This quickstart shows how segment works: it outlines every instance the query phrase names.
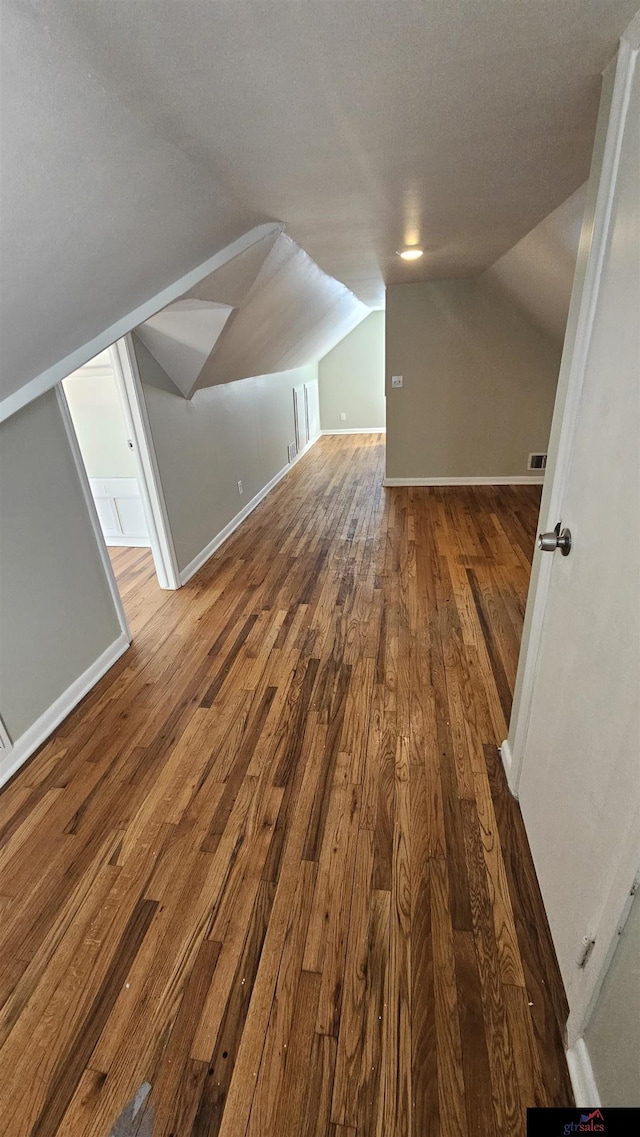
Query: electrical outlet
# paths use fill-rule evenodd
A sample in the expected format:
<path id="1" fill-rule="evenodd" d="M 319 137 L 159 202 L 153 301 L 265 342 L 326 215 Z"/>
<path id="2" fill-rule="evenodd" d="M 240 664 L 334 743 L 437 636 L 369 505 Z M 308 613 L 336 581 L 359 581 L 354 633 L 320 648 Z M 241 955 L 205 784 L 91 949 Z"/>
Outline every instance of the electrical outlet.
<path id="1" fill-rule="evenodd" d="M 399 388 L 403 387 L 403 375 L 395 375 L 391 377 L 391 388 Z"/>
<path id="2" fill-rule="evenodd" d="M 345 412 L 340 412 L 340 420 L 345 422 L 347 417 Z"/>
<path id="3" fill-rule="evenodd" d="M 237 487 L 238 485 L 238 491 L 239 495 L 243 495 L 243 484 L 241 480 L 238 480 Z"/>

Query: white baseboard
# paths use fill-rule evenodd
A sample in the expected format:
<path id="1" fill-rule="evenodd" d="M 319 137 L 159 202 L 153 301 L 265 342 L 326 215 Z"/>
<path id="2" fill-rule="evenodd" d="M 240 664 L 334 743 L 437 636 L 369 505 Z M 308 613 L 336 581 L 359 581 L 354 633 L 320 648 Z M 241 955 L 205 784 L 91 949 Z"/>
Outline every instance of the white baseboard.
<path id="1" fill-rule="evenodd" d="M 193 576 L 233 533 L 246 518 L 264 499 L 267 495 L 286 475 L 293 467 L 311 448 L 318 441 L 320 434 L 307 443 L 305 447 L 298 453 L 293 461 L 282 468 L 254 497 L 187 565 L 179 574 L 180 585 L 185 585 Z"/>
<path id="2" fill-rule="evenodd" d="M 576 1042 L 574 1046 L 566 1051 L 566 1058 L 575 1099 L 576 1106 L 583 1108 L 601 1106 L 601 1102 L 589 1054 L 584 1040 L 581 1036 Z"/>
<path id="3" fill-rule="evenodd" d="M 514 475 L 502 477 L 495 476 L 461 477 L 402 478 L 393 478 L 385 477 L 382 484 L 386 487 L 453 486 L 464 486 L 487 485 L 497 486 L 506 485 L 535 484 L 543 484 L 544 477 L 540 475 Z"/>
<path id="4" fill-rule="evenodd" d="M 0 786 L 6 783 L 67 716 L 81 700 L 107 672 L 127 649 L 130 643 L 129 637 L 122 633 L 55 701 L 14 743 L 6 753 L 0 748 Z"/>
<path id="5" fill-rule="evenodd" d="M 108 547 L 133 547 L 152 548 L 148 538 L 140 538 L 123 536 L 121 537 L 105 537 L 105 542 Z"/>
<path id="6" fill-rule="evenodd" d="M 321 430 L 321 436 L 340 435 L 373 434 L 376 433 L 386 433 L 386 427 L 370 427 L 366 428 L 332 429 Z"/>
<path id="7" fill-rule="evenodd" d="M 509 740 L 505 739 L 499 748 L 502 762 L 505 772 L 508 785 L 512 795 L 517 798 L 516 790 L 512 784 L 513 766 L 513 757 Z"/>

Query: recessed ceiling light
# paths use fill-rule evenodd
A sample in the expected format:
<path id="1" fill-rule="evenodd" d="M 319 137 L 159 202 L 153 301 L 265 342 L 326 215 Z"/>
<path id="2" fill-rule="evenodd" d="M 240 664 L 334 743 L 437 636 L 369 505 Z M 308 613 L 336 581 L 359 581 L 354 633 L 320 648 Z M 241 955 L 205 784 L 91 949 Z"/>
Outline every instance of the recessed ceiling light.
<path id="1" fill-rule="evenodd" d="M 405 260 L 410 261 L 419 259 L 423 254 L 423 249 L 416 247 L 411 247 L 399 251 L 399 256 Z"/>

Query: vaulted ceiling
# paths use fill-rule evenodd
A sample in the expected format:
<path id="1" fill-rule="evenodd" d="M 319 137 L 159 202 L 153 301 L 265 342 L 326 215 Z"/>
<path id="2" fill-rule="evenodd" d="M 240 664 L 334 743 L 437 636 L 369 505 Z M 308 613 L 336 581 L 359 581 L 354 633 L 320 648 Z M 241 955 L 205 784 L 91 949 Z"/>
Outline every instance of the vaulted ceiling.
<path id="1" fill-rule="evenodd" d="M 346 287 L 323 272 L 298 245 L 280 231 L 266 235 L 208 275 L 184 296 L 136 328 L 137 334 L 184 396 L 191 397 L 195 390 L 256 375 L 281 372 L 321 357 L 367 316 L 369 310 Z"/>
<path id="2" fill-rule="evenodd" d="M 276 220 L 316 264 L 370 306 L 381 304 L 385 281 L 479 274 L 568 196 L 587 176 L 602 71 L 639 0 L 285 0 L 2 0 L 2 390 L 17 390 L 255 225 Z M 409 268 L 395 256 L 402 243 L 422 243 L 424 259 Z"/>

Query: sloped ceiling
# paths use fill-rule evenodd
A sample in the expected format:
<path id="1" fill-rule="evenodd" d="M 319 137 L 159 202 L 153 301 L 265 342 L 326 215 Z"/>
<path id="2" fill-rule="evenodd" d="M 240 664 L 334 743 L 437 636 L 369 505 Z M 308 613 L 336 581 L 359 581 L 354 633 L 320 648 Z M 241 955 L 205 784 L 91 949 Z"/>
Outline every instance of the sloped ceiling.
<path id="1" fill-rule="evenodd" d="M 203 367 L 221 334 L 233 309 L 226 305 L 203 301 L 179 301 L 169 306 L 138 327 L 136 331 L 142 341 L 184 395 L 189 396 L 193 390 Z"/>
<path id="2" fill-rule="evenodd" d="M 2 390 L 19 390 L 258 223 L 277 220 L 317 264 L 367 304 L 382 304 L 384 282 L 480 273 L 569 195 L 587 176 L 601 72 L 637 5 L 637 0 L 351 0 L 152 0 L 3 0 L 2 25 L 2 326 Z M 395 253 L 404 242 L 424 244 L 426 256 L 410 268 Z"/>
<path id="3" fill-rule="evenodd" d="M 512 298 L 546 333 L 559 342 L 564 338 L 574 276 L 587 188 L 586 183 L 573 194 L 483 274 L 487 280 L 496 284 Z"/>
<path id="4" fill-rule="evenodd" d="M 195 390 L 256 375 L 277 373 L 320 358 L 370 312 L 346 287 L 325 274 L 290 238 L 280 232 L 266 237 L 219 268 L 190 290 L 188 297 L 173 304 L 135 329 L 139 337 L 185 398 L 191 396 Z"/>

